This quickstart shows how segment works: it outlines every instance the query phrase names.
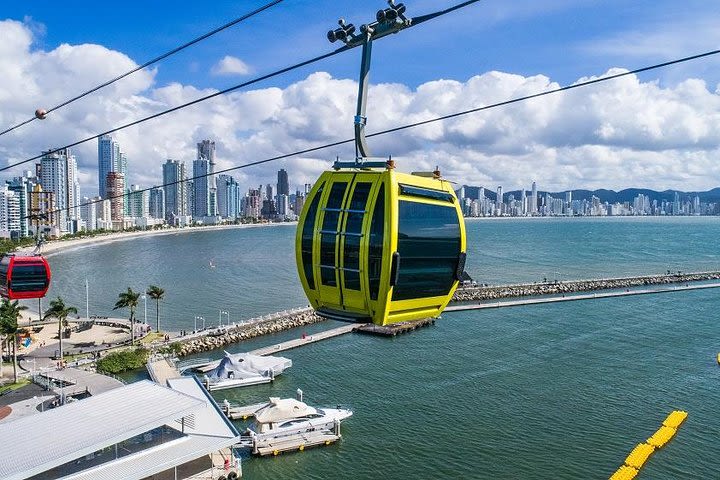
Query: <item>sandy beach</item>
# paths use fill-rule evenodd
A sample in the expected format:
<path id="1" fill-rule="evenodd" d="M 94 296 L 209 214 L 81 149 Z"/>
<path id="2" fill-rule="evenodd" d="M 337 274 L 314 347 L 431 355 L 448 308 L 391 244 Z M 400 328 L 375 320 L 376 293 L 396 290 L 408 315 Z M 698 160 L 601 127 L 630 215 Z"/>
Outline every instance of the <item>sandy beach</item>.
<path id="1" fill-rule="evenodd" d="M 193 227 L 169 228 L 158 230 L 148 230 L 128 232 L 116 232 L 85 238 L 62 240 L 51 240 L 43 244 L 42 249 L 42 253 L 48 257 L 62 250 L 88 247 L 96 245 L 130 240 L 142 237 L 161 235 L 170 235 L 196 233 L 218 230 L 289 226 L 295 226 L 298 222 L 283 222 L 281 223 L 271 223 L 228 225 L 214 225 Z M 31 247 L 19 248 L 17 252 L 30 252 L 35 248 Z"/>

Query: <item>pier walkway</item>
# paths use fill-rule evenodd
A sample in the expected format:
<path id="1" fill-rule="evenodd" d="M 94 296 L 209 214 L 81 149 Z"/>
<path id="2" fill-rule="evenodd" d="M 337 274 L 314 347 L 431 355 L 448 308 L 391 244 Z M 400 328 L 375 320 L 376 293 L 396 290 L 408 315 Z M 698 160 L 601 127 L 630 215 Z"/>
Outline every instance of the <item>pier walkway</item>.
<path id="1" fill-rule="evenodd" d="M 327 339 L 332 338 L 349 333 L 366 324 L 362 324 L 350 323 L 336 328 L 305 336 L 305 337 L 288 341 L 262 348 L 254 350 L 248 353 L 258 355 L 268 355 L 288 350 Z"/>
<path id="2" fill-rule="evenodd" d="M 508 300 L 477 303 L 456 304 L 446 307 L 444 311 L 448 312 L 497 308 L 530 305 L 559 302 L 587 300 L 637 295 L 668 293 L 692 290 L 697 290 L 715 288 L 720 288 L 720 283 L 711 283 L 709 284 L 702 284 L 665 287 L 642 289 L 630 289 L 623 291 L 617 291 L 583 294 L 567 294 L 569 295 L 528 298 L 520 300 Z"/>

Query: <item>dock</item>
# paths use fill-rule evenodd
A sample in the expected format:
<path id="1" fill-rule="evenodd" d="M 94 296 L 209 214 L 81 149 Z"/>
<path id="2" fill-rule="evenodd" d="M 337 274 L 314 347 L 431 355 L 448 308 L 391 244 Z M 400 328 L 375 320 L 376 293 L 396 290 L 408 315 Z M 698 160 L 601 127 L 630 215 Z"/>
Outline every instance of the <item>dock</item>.
<path id="1" fill-rule="evenodd" d="M 223 412 L 230 420 L 245 420 L 254 417 L 256 411 L 267 405 L 267 402 L 243 406 L 232 404 L 226 401 L 220 406 Z"/>
<path id="2" fill-rule="evenodd" d="M 551 296 L 536 298 L 530 298 L 519 300 L 509 300 L 477 303 L 457 304 L 451 305 L 445 308 L 444 312 L 449 312 L 509 307 L 550 303 L 572 301 L 588 300 L 617 297 L 679 292 L 716 288 L 720 288 L 720 283 L 712 283 L 710 284 L 703 284 L 666 287 L 643 289 L 629 289 L 622 291 L 601 292 L 582 294 L 571 294 L 559 296 L 555 295 Z"/>
<path id="3" fill-rule="evenodd" d="M 160 355 L 149 358 L 146 367 L 151 379 L 160 385 L 164 386 L 168 386 L 168 379 L 177 378 L 182 376 L 180 372 L 172 359 Z"/>
<path id="4" fill-rule="evenodd" d="M 295 436 L 280 438 L 271 441 L 263 442 L 253 449 L 253 453 L 260 456 L 277 455 L 284 452 L 297 451 L 302 451 L 306 448 L 323 445 L 329 445 L 341 439 L 341 434 L 330 431 L 315 431 L 313 432 L 306 432 Z"/>
<path id="5" fill-rule="evenodd" d="M 357 332 L 361 333 L 384 336 L 394 336 L 412 331 L 426 326 L 434 325 L 436 318 L 426 318 L 413 321 L 401 322 L 385 325 L 378 325 L 370 323 L 361 325 L 357 328 Z"/>

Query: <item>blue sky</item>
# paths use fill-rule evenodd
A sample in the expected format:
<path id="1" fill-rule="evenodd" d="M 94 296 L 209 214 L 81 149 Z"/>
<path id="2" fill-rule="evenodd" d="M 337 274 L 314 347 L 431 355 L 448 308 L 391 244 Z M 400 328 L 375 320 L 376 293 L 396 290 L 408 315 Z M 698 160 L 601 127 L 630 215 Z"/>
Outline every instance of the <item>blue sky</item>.
<path id="1" fill-rule="evenodd" d="M 482 71 L 497 70 L 524 75 L 544 74 L 561 83 L 571 82 L 582 76 L 599 74 L 614 66 L 632 68 L 718 47 L 719 36 L 704 39 L 695 28 L 718 19 L 717 9 L 708 1 L 677 1 L 575 0 L 527 1 L 483 1 L 376 45 L 372 77 L 376 82 L 400 82 L 412 86 L 439 78 L 463 80 Z M 32 19 L 44 33 L 38 38 L 37 47 L 49 50 L 63 43 L 95 43 L 123 52 L 140 63 L 266 3 L 262 1 L 215 1 L 210 7 L 200 2 L 178 1 L 169 9 L 164 2 L 114 2 L 110 8 L 99 9 L 91 2 L 60 2 L 42 0 L 30 2 L 4 1 L 3 16 L 15 19 Z M 226 54 L 241 58 L 258 73 L 330 50 L 325 33 L 341 16 L 358 25 L 372 20 L 377 9 L 385 6 L 383 2 L 285 0 L 280 4 L 159 64 L 157 80 L 161 83 L 177 81 L 202 87 L 224 87 L 234 82 L 207 74 L 212 65 Z M 357 57 L 356 52 L 325 62 L 318 67 L 338 77 L 356 77 Z M 406 3 L 409 15 L 420 15 L 453 5 L 453 1 L 411 0 Z M 712 60 L 677 68 L 682 71 L 700 72 L 712 83 L 718 83 L 718 69 Z M 658 42 L 653 46 L 629 43 L 643 37 Z M 681 51 L 674 36 L 679 32 L 687 36 L 681 41 L 687 48 Z M 283 85 L 303 75 L 293 75 L 272 83 Z M 672 78 L 674 72 L 660 72 L 660 77 Z"/>
<path id="2" fill-rule="evenodd" d="M 376 130 L 571 83 L 587 76 L 599 76 L 616 67 L 631 69 L 720 48 L 720 10 L 710 1 L 533 0 L 486 0 L 378 42 L 374 48 L 369 131 Z M 617 83 L 465 119 L 373 142 L 375 151 L 400 155 L 424 167 L 446 158 L 449 171 L 473 184 L 503 184 L 516 189 L 534 180 L 549 188 L 707 188 L 720 184 L 714 161 L 720 151 L 719 120 L 714 111 L 720 74 L 718 56 L 641 75 L 628 83 Z M 3 127 L 27 117 L 36 107 L 52 105 L 266 3 L 262 1 L 173 2 L 120 2 L 98 8 L 96 2 L 4 1 L 0 26 L 23 41 L 0 48 L 0 66 L 18 77 L 0 79 L 1 122 Z M 15 162 L 44 148 L 63 144 L 336 48 L 324 38 L 340 16 L 357 25 L 371 21 L 384 1 L 283 0 L 279 5 L 161 62 L 152 70 L 65 109 L 43 123 L 36 122 L 0 139 L 0 161 Z M 229 166 L 349 136 L 360 53 L 357 49 L 257 86 L 258 90 L 222 99 L 118 135 L 129 156 L 132 180 L 143 185 L 158 184 L 161 163 L 168 157 L 192 161 L 194 142 L 207 136 L 217 140 L 223 165 Z M 281 166 L 297 170 L 297 185 L 310 180 L 336 155 L 350 154 L 340 149 L 239 174 L 241 182 L 268 182 Z M 95 183 L 95 144 L 76 148 L 87 193 Z M 407 16 L 420 15 L 451 6 L 453 1 L 407 0 Z M 248 67 L 243 73 L 217 74 L 218 64 L 225 56 Z"/>

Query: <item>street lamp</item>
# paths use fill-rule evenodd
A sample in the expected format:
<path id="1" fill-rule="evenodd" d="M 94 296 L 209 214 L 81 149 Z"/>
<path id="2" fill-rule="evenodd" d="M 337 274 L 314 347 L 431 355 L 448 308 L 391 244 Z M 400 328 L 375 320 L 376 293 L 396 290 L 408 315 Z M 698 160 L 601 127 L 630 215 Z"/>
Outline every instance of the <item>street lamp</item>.
<path id="1" fill-rule="evenodd" d="M 227 316 L 228 322 L 228 327 L 230 323 L 229 318 L 229 312 L 224 310 L 220 310 L 219 313 L 219 327 L 223 326 L 222 325 L 222 316 L 223 314 Z"/>
<path id="2" fill-rule="evenodd" d="M 147 324 L 147 297 L 144 293 L 141 297 L 144 301 L 144 323 Z"/>

